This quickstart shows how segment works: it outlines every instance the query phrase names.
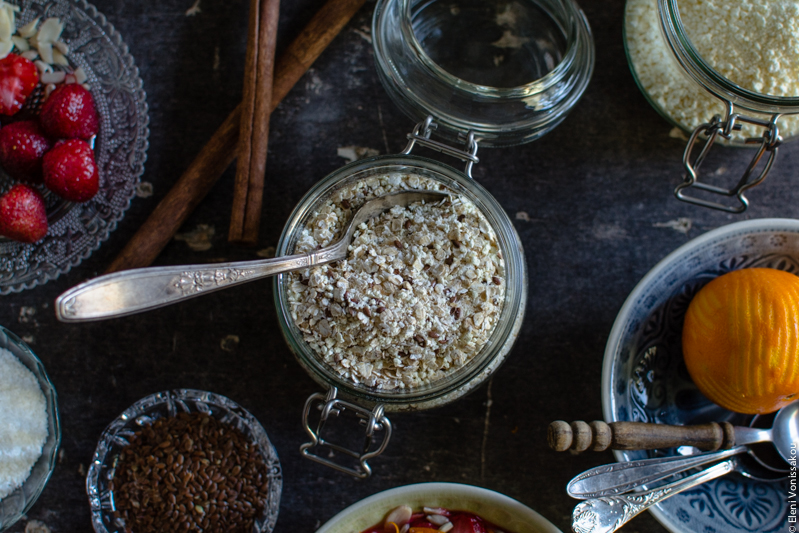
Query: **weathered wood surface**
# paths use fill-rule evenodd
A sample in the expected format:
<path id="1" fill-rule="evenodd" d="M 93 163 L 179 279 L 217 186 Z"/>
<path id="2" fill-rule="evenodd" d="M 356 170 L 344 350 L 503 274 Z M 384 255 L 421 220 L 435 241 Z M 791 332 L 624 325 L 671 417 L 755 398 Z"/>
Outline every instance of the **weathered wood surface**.
<path id="1" fill-rule="evenodd" d="M 223 291 L 147 314 L 93 324 L 67 325 L 55 321 L 52 302 L 63 290 L 104 271 L 241 98 L 248 8 L 246 0 L 199 0 L 199 13 L 187 16 L 194 0 L 94 1 L 122 34 L 141 70 L 150 108 L 150 150 L 143 181 L 152 183 L 154 194 L 134 200 L 124 220 L 103 246 L 69 274 L 36 289 L 3 297 L 0 323 L 31 342 L 58 389 L 63 427 L 62 455 L 52 479 L 28 517 L 44 522 L 55 532 L 91 531 L 84 475 L 102 429 L 133 402 L 156 391 L 182 387 L 204 389 L 227 395 L 250 410 L 263 423 L 281 458 L 284 474 L 283 498 L 276 533 L 312 531 L 346 506 L 381 490 L 413 482 L 453 480 L 488 487 L 523 501 L 568 532 L 574 502 L 564 493 L 567 481 L 581 471 L 612 459 L 610 452 L 572 456 L 548 450 L 545 433 L 550 420 L 601 419 L 600 378 L 604 345 L 619 307 L 640 278 L 664 256 L 690 239 L 726 223 L 747 218 L 799 216 L 799 153 L 794 145 L 783 147 L 772 175 L 749 195 L 754 206 L 742 217 L 679 204 L 670 193 L 679 179 L 684 141 L 669 137 L 670 126 L 648 105 L 629 74 L 622 43 L 623 0 L 594 0 L 581 2 L 593 29 L 597 50 L 596 72 L 585 96 L 561 126 L 536 143 L 506 149 L 484 150 L 473 174 L 508 211 L 524 243 L 530 274 L 527 313 L 515 350 L 489 383 L 455 404 L 432 411 L 392 416 L 396 435 L 384 456 L 373 461 L 374 476 L 366 482 L 355 481 L 299 457 L 298 448 L 305 438 L 299 419 L 305 398 L 319 389 L 292 358 L 279 332 L 270 281 Z M 209 235 L 210 249 L 195 252 L 184 239 L 171 241 L 155 263 L 160 265 L 249 259 L 276 243 L 290 210 L 312 184 L 346 162 L 336 154 L 339 147 L 362 146 L 387 154 L 400 151 L 413 124 L 393 105 L 377 80 L 369 36 L 373 4 L 369 1 L 272 115 L 267 172 L 269 176 L 258 248 L 243 248 L 226 243 L 235 172 L 232 166 L 180 230 Z M 277 54 L 304 27 L 324 0 L 282 1 Z M 752 152 L 723 149 L 712 155 L 706 167 L 730 176 L 745 166 Z M 666 531 L 646 512 L 625 527 L 631 532 L 659 533 Z M 24 520 L 10 531 L 24 531 Z"/>

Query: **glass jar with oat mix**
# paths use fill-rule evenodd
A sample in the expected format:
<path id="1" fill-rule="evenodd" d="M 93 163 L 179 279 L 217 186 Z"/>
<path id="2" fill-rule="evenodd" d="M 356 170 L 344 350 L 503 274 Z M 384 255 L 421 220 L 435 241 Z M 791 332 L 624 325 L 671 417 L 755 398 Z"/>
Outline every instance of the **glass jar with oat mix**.
<path id="1" fill-rule="evenodd" d="M 627 56 L 635 81 L 651 105 L 670 122 L 688 135 L 688 143 L 682 160 L 686 172 L 683 182 L 674 191 L 678 199 L 701 206 L 739 213 L 748 207 L 747 190 L 763 181 L 774 163 L 780 144 L 799 135 L 799 0 L 749 0 L 738 2 L 718 0 L 626 0 L 624 37 Z M 709 149 L 716 142 L 736 146 L 750 145 L 758 148 L 737 184 L 729 188 L 699 179 L 699 169 Z M 718 195 L 738 199 L 733 202 L 718 199 Z"/>
<path id="2" fill-rule="evenodd" d="M 527 297 L 527 274 L 521 242 L 507 214 L 493 197 L 471 177 L 471 167 L 477 160 L 473 134 L 467 151 L 461 151 L 428 138 L 435 123 L 430 118 L 416 127 L 404 154 L 359 160 L 334 172 L 315 185 L 298 204 L 284 228 L 276 252 L 279 256 L 311 250 L 339 239 L 339 233 L 355 211 L 369 199 L 404 190 L 425 190 L 443 193 L 440 200 L 395 207 L 359 227 L 350 246 L 348 259 L 275 277 L 276 306 L 283 335 L 299 363 L 327 392 L 312 395 L 306 403 L 302 422 L 312 440 L 301 447 L 302 453 L 311 459 L 361 478 L 370 475 L 368 460 L 384 451 L 392 432 L 387 412 L 429 409 L 452 402 L 482 384 L 505 360 L 521 328 Z M 356 452 L 325 440 L 321 433 L 323 425 L 342 411 L 352 413 L 366 425 L 365 445 Z M 439 162 L 409 154 L 417 143 L 438 149 L 467 161 L 465 173 Z M 355 458 L 353 465 L 343 465 L 316 451 L 321 444 Z M 309 421 L 317 411 L 322 414 L 316 426 Z"/>
<path id="3" fill-rule="evenodd" d="M 403 153 L 355 162 L 322 179 L 301 201 L 286 224 L 276 253 L 280 255 L 310 251 L 334 241 L 353 212 L 371 198 L 405 190 L 431 190 L 444 193 L 446 199 L 394 208 L 359 228 L 346 260 L 275 278 L 275 297 L 283 335 L 298 361 L 327 392 L 312 395 L 306 403 L 302 421 L 311 440 L 300 448 L 306 457 L 357 477 L 369 477 L 368 460 L 384 451 L 392 431 L 386 412 L 429 409 L 454 401 L 483 383 L 505 360 L 521 327 L 526 303 L 527 279 L 522 246 L 511 222 L 498 202 L 470 176 L 479 146 L 505 146 L 536 140 L 561 123 L 585 91 L 594 68 L 594 46 L 587 20 L 574 0 L 379 0 L 374 12 L 372 32 L 377 71 L 389 95 L 401 110 L 418 122 Z M 319 432 L 333 414 L 353 412 L 367 428 L 363 448 L 355 450 L 327 441 Z M 410 153 L 419 144 L 466 162 L 465 172 Z M 354 459 L 353 466 L 341 464 L 316 449 L 324 445 Z M 461 148 L 432 139 L 433 131 Z M 308 418 L 318 411 L 321 415 L 315 427 Z"/>

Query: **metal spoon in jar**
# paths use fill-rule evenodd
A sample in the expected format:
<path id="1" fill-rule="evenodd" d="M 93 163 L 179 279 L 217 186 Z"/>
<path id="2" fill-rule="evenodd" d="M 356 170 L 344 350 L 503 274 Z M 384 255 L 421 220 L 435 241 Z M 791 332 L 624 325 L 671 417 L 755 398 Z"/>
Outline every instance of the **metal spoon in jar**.
<path id="1" fill-rule="evenodd" d="M 184 300 L 265 277 L 346 259 L 349 245 L 357 227 L 394 206 L 407 206 L 415 202 L 439 202 L 448 196 L 444 193 L 431 191 L 403 191 L 375 198 L 367 202 L 355 213 L 344 231 L 343 237 L 334 244 L 310 253 L 251 261 L 224 263 L 209 265 L 183 265 L 135 269 L 101 276 L 75 286 L 58 297 L 55 304 L 57 318 L 63 322 L 83 322 L 125 316 L 169 305 Z"/>

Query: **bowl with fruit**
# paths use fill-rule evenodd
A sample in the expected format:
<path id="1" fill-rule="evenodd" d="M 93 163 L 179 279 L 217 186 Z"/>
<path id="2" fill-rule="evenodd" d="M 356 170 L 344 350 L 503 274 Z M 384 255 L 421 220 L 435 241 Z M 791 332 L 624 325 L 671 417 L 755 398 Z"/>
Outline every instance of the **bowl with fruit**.
<path id="1" fill-rule="evenodd" d="M 639 282 L 625 302 L 614 323 L 605 351 L 602 388 L 603 412 L 606 421 L 627 421 L 687 425 L 725 420 L 739 426 L 761 423 L 770 428 L 769 416 L 799 395 L 799 219 L 760 219 L 729 224 L 695 238 L 665 257 Z M 670 498 L 649 509 L 659 521 L 671 532 L 709 531 L 775 533 L 784 530 L 789 511 L 784 495 L 788 489 L 786 478 L 773 482 L 756 481 L 733 473 Z M 648 451 L 614 451 L 620 462 L 686 453 L 693 450 L 673 448 Z M 773 461 L 773 445 L 766 443 L 756 450 L 769 467 L 788 467 Z"/>
<path id="2" fill-rule="evenodd" d="M 72 269 L 99 247 L 125 214 L 144 169 L 149 134 L 147 104 L 138 71 L 120 35 L 92 5 L 82 0 L 38 0 L 15 2 L 0 1 L 0 295 L 40 285 Z"/>
<path id="3" fill-rule="evenodd" d="M 339 513 L 318 529 L 316 533 L 437 533 L 561 533 L 559 529 L 538 513 L 520 502 L 497 492 L 470 485 L 451 483 L 421 483 L 398 487 L 375 494 L 352 505 Z"/>

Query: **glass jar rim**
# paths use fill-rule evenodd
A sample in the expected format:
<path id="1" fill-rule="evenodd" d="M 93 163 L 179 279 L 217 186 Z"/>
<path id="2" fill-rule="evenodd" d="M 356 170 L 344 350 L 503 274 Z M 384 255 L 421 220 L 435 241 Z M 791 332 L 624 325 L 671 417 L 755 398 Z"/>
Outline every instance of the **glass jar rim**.
<path id="1" fill-rule="evenodd" d="M 544 11 L 564 36 L 564 53 L 557 65 L 544 76 L 527 84 L 515 87 L 493 87 L 466 81 L 452 74 L 437 64 L 423 47 L 413 30 L 410 11 L 413 0 L 378 0 L 372 22 L 372 39 L 377 70 L 381 82 L 396 105 L 407 115 L 418 122 L 431 114 L 438 124 L 438 134 L 451 140 L 458 140 L 472 131 L 483 147 L 511 146 L 536 140 L 550 131 L 563 121 L 585 92 L 592 76 L 595 64 L 595 48 L 590 26 L 587 19 L 575 0 L 549 0 L 545 6 L 538 0 L 527 0 Z"/>
<path id="2" fill-rule="evenodd" d="M 459 194 L 463 194 L 478 207 L 495 231 L 505 261 L 506 275 L 506 291 L 500 318 L 486 344 L 472 360 L 443 378 L 419 387 L 385 391 L 356 384 L 331 369 L 306 344 L 295 325 L 286 301 L 287 273 L 274 277 L 274 296 L 279 323 L 284 336 L 296 358 L 309 373 L 351 397 L 369 402 L 398 405 L 412 405 L 442 398 L 465 386 L 473 379 L 478 377 L 501 354 L 507 343 L 513 343 L 521 322 L 517 317 L 523 315 L 526 302 L 526 265 L 520 240 L 509 218 L 497 201 L 478 183 L 461 172 L 438 161 L 413 155 L 388 155 L 356 161 L 333 172 L 314 185 L 297 205 L 289 217 L 278 242 L 276 255 L 291 253 L 296 235 L 309 215 L 334 192 L 338 183 L 382 173 L 419 171 L 437 175 L 449 181 L 449 187 Z"/>
<path id="3" fill-rule="evenodd" d="M 423 64 L 429 72 L 456 88 L 472 94 L 487 98 L 523 98 L 535 95 L 545 91 L 562 80 L 568 73 L 570 66 L 574 61 L 577 53 L 578 42 L 576 38 L 581 13 L 572 0 L 565 0 L 561 5 L 568 10 L 567 26 L 562 25 L 559 20 L 555 20 L 563 33 L 567 44 L 567 49 L 560 61 L 555 67 L 542 77 L 519 86 L 513 87 L 497 87 L 474 83 L 454 75 L 443 68 L 431 58 L 417 38 L 412 26 L 411 0 L 396 0 L 403 4 L 403 15 L 401 21 L 401 30 L 407 42 L 415 51 Z M 393 0 L 381 0 L 380 4 Z M 381 55 L 377 55 L 379 61 Z"/>
<path id="4" fill-rule="evenodd" d="M 785 97 L 762 94 L 740 86 L 719 73 L 705 61 L 701 54 L 697 51 L 687 34 L 679 11 L 678 0 L 657 0 L 660 25 L 670 49 L 680 64 L 691 77 L 717 98 L 750 111 L 771 114 L 788 114 L 799 113 L 799 96 Z"/>

